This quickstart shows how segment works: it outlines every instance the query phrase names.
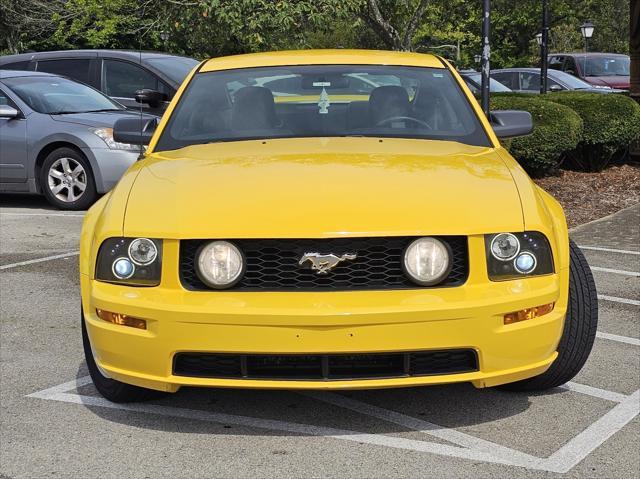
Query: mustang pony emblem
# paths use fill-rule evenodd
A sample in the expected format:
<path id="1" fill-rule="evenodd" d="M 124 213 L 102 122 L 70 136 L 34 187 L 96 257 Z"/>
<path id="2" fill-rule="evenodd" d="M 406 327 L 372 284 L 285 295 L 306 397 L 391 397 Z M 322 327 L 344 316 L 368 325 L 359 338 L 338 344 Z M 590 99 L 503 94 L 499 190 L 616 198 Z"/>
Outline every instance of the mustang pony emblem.
<path id="1" fill-rule="evenodd" d="M 305 253 L 299 261 L 299 265 L 303 265 L 307 261 L 311 261 L 311 269 L 317 271 L 317 275 L 325 275 L 342 261 L 357 259 L 357 254 L 353 253 L 346 253 L 340 256 L 333 254 L 322 254 L 313 252 L 315 253 Z"/>

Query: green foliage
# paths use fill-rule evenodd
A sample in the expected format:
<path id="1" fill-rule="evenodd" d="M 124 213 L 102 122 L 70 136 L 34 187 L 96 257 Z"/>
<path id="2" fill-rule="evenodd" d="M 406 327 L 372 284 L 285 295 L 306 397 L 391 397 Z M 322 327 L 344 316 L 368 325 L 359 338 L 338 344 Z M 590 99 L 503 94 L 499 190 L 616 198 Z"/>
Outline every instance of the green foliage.
<path id="1" fill-rule="evenodd" d="M 541 99 L 537 95 L 496 94 L 491 97 L 491 110 L 524 110 L 530 112 L 533 118 L 534 130 L 531 135 L 506 141 L 505 146 L 514 157 L 531 176 L 540 176 L 556 168 L 562 160 L 565 153 L 575 148 L 580 140 L 583 129 L 583 123 L 579 115 L 570 108 L 565 106 Z"/>
<path id="2" fill-rule="evenodd" d="M 628 148 L 630 143 L 640 138 L 640 105 L 625 95 L 572 92 L 560 92 L 547 95 L 547 99 L 554 102 L 571 108 L 581 117 L 584 123 L 584 130 L 579 144 L 569 155 L 574 166 L 587 171 L 599 171 L 608 165 L 616 152 Z"/>

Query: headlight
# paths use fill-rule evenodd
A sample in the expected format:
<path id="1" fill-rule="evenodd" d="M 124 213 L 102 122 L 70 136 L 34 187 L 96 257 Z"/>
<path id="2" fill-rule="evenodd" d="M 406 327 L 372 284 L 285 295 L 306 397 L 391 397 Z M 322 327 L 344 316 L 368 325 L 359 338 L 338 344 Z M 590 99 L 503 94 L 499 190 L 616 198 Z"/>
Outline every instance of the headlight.
<path id="1" fill-rule="evenodd" d="M 551 274 L 554 270 L 552 252 L 547 238 L 541 232 L 524 232 L 522 233 L 500 233 L 485 236 L 485 244 L 489 279 L 493 281 L 509 280 L 525 276 Z"/>
<path id="2" fill-rule="evenodd" d="M 140 146 L 138 145 L 122 143 L 116 142 L 113 138 L 113 128 L 90 128 L 90 131 L 102 139 L 107 145 L 111 149 L 138 151 L 140 150 Z"/>
<path id="3" fill-rule="evenodd" d="M 96 267 L 96 279 L 101 281 L 118 283 L 136 286 L 155 286 L 160 283 L 161 273 L 161 263 L 162 241 L 157 239 L 139 238 L 117 238 L 109 238 L 102 243 L 98 255 Z"/>
<path id="4" fill-rule="evenodd" d="M 234 285 L 241 279 L 244 272 L 244 261 L 243 256 L 239 249 L 234 245 L 226 241 L 212 241 L 204 245 L 196 255 L 196 270 L 199 277 L 204 283 L 213 288 L 220 289 L 228 288 Z"/>
<path id="5" fill-rule="evenodd" d="M 412 281 L 423 286 L 428 286 L 436 284 L 440 282 L 447 276 L 451 269 L 451 263 L 449 249 L 442 241 L 432 237 L 424 237 L 414 241 L 405 249 L 403 264 L 405 272 Z"/>

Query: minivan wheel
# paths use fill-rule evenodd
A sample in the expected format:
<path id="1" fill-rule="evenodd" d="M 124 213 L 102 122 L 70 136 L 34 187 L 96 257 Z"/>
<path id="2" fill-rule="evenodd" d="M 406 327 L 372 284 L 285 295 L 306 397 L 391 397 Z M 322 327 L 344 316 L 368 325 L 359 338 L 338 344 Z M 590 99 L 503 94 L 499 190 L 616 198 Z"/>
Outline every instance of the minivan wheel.
<path id="1" fill-rule="evenodd" d="M 570 269 L 569 302 L 564 324 L 563 333 L 557 349 L 559 355 L 549 369 L 543 374 L 524 380 L 500 386 L 501 388 L 514 391 L 526 391 L 545 390 L 559 386 L 571 380 L 581 369 L 585 363 L 591 351 L 596 335 L 598 316 L 598 307 L 596 287 L 590 268 L 582 252 L 574 242 L 570 241 Z"/>
<path id="2" fill-rule="evenodd" d="M 96 186 L 89 163 L 81 153 L 71 148 L 63 147 L 52 151 L 44 160 L 40 173 L 40 185 L 45 196 L 52 205 L 62 210 L 83 210 L 88 208 L 97 198 Z"/>
<path id="3" fill-rule="evenodd" d="M 105 376 L 97 365 L 94 358 L 89 338 L 87 333 L 84 315 L 81 312 L 81 323 L 83 346 L 85 358 L 90 375 L 94 385 L 100 394 L 111 402 L 120 403 L 137 402 L 159 397 L 166 393 L 159 391 L 142 388 L 124 383 Z"/>

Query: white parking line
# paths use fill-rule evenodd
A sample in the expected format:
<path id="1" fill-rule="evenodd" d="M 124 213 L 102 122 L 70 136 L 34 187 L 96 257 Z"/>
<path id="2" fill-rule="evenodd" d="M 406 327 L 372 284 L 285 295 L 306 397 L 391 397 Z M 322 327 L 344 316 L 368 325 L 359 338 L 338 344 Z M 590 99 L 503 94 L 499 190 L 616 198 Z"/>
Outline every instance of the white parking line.
<path id="1" fill-rule="evenodd" d="M 502 464 L 565 474 L 640 413 L 640 390 L 629 396 L 571 382 L 566 389 L 617 402 L 615 407 L 547 458 L 540 458 L 447 428 L 399 413 L 387 410 L 333 393 L 303 393 L 317 399 L 429 434 L 462 446 L 462 447 L 385 435 L 338 429 L 328 427 L 220 413 L 209 411 L 157 405 L 149 403 L 121 404 L 112 403 L 101 397 L 83 395 L 68 392 L 91 382 L 87 376 L 28 395 L 28 397 L 72 403 L 93 407 L 98 407 L 198 420 L 223 424 L 233 424 L 246 427 L 288 432 L 294 434 L 326 437 L 399 449 L 422 452 L 463 459 Z M 506 452 L 513 452 L 509 457 L 502 456 Z"/>
<path id="2" fill-rule="evenodd" d="M 79 217 L 83 218 L 85 215 L 77 214 L 51 213 L 22 213 L 4 212 L 0 212 L 0 216 L 40 216 L 63 217 Z"/>
<path id="3" fill-rule="evenodd" d="M 598 300 L 602 300 L 621 303 L 633 305 L 640 306 L 640 301 L 631 299 L 615 297 L 614 296 L 602 295 L 598 294 L 600 295 L 597 295 Z"/>
<path id="4" fill-rule="evenodd" d="M 598 331 L 596 334 L 596 337 L 609 340 L 633 345 L 640 346 L 640 340 L 635 338 L 606 333 Z"/>
<path id="5" fill-rule="evenodd" d="M 629 276 L 636 277 L 640 277 L 640 272 L 637 272 L 622 270 L 594 266 L 590 266 L 590 269 L 593 271 L 603 272 Z"/>
<path id="6" fill-rule="evenodd" d="M 606 248 L 602 247 L 584 246 L 579 246 L 580 249 L 586 250 L 590 250 L 608 252 L 618 253 L 623 254 L 640 255 L 640 251 L 622 250 L 618 249 Z"/>
<path id="7" fill-rule="evenodd" d="M 51 256 L 30 260 L 0 266 L 0 270 L 3 270 L 17 267 L 22 266 L 44 262 L 57 259 L 67 258 L 73 256 L 79 255 L 79 251 L 74 251 Z"/>

